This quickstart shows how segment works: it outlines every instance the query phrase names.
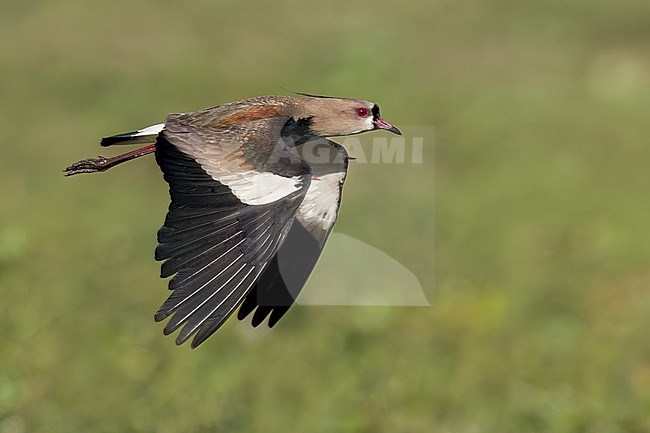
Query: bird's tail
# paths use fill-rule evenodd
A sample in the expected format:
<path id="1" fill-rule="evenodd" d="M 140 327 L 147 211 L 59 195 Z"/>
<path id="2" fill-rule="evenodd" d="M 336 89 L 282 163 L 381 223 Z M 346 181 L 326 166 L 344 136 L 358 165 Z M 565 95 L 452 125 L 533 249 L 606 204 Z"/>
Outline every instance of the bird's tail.
<path id="1" fill-rule="evenodd" d="M 166 124 L 163 123 L 154 125 L 135 131 L 124 133 L 102 138 L 101 141 L 101 146 L 121 145 L 148 144 L 152 144 L 156 142 L 156 139 L 160 132 L 164 130 Z"/>

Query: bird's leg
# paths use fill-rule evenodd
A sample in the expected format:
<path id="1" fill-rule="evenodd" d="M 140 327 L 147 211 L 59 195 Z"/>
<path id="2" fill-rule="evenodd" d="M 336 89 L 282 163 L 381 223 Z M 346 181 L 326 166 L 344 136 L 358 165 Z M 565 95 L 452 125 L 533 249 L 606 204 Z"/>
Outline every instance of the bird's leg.
<path id="1" fill-rule="evenodd" d="M 146 155 L 155 151 L 155 143 L 130 152 L 110 158 L 106 158 L 102 156 L 96 158 L 92 158 L 79 161 L 66 168 L 64 171 L 66 176 L 69 176 L 82 173 L 92 173 L 105 171 L 112 167 L 127 161 Z"/>

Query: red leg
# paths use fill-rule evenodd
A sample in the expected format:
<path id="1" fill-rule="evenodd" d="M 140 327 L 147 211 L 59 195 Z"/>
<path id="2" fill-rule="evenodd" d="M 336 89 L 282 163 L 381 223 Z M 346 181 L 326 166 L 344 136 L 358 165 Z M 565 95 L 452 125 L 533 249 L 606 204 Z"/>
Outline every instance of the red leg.
<path id="1" fill-rule="evenodd" d="M 155 151 L 155 143 L 130 152 L 110 158 L 101 157 L 82 160 L 73 164 L 65 169 L 65 175 L 69 176 L 82 173 L 90 173 L 106 171 L 110 168 L 127 161 L 146 155 Z"/>

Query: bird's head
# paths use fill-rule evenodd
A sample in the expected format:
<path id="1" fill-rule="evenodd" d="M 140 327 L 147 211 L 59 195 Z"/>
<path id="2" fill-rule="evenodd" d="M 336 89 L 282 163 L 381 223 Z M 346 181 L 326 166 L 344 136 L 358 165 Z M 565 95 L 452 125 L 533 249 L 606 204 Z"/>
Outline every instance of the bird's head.
<path id="1" fill-rule="evenodd" d="M 324 137 L 352 135 L 374 130 L 386 130 L 401 136 L 399 129 L 382 119 L 379 106 L 372 102 L 361 100 L 326 97 L 315 97 L 311 95 L 305 98 L 297 98 L 296 112 L 293 118 L 309 119 L 309 129 L 313 134 Z"/>

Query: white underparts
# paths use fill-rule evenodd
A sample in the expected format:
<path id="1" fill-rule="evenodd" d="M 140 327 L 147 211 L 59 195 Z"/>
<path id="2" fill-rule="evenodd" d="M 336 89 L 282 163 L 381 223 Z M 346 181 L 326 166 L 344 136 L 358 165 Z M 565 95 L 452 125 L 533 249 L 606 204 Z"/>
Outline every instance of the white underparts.
<path id="1" fill-rule="evenodd" d="M 299 208 L 298 217 L 303 222 L 305 227 L 309 230 L 320 225 L 324 230 L 328 230 L 332 226 L 336 220 L 342 183 L 345 177 L 345 172 L 333 173 L 318 176 L 317 180 L 312 181 L 304 199 Z"/>

